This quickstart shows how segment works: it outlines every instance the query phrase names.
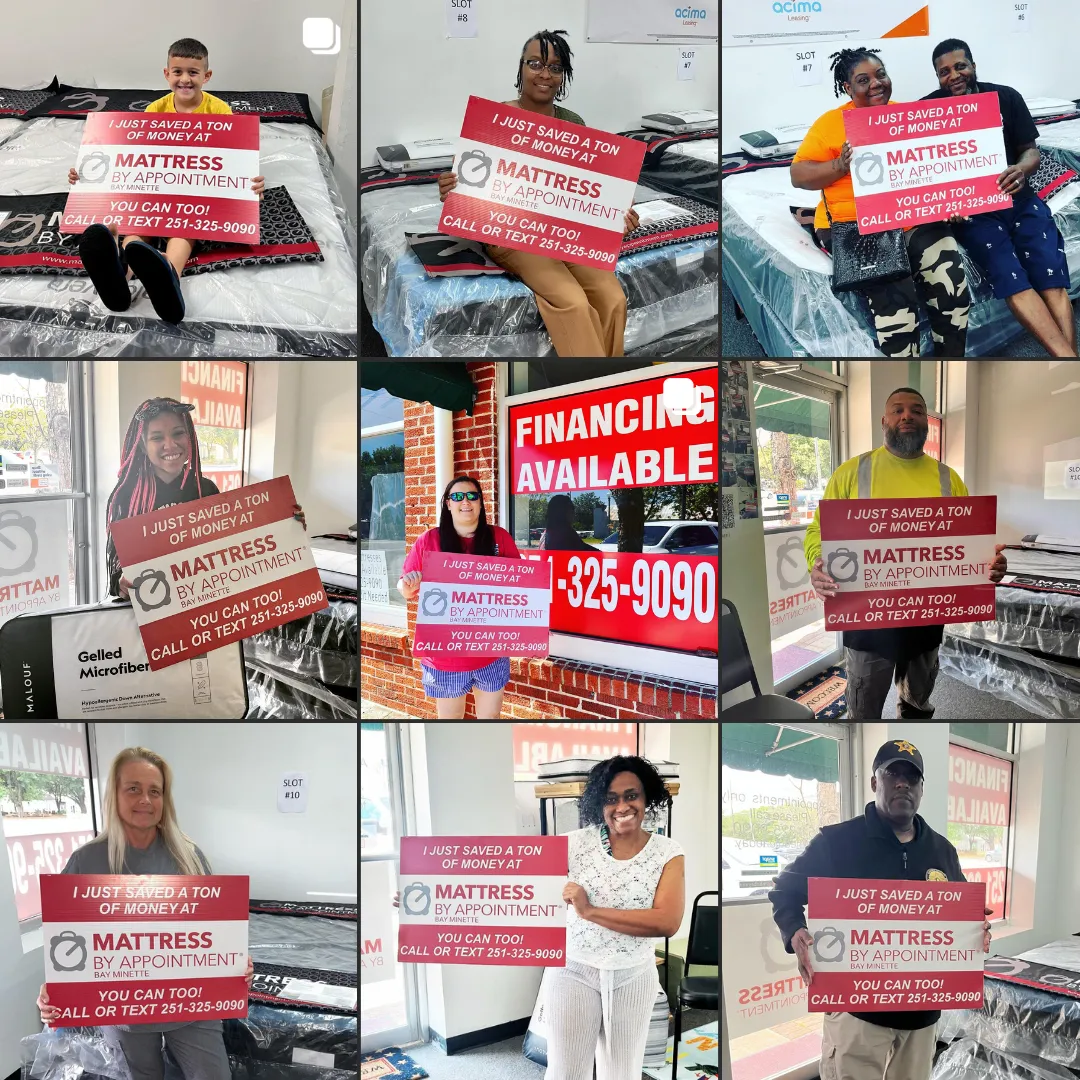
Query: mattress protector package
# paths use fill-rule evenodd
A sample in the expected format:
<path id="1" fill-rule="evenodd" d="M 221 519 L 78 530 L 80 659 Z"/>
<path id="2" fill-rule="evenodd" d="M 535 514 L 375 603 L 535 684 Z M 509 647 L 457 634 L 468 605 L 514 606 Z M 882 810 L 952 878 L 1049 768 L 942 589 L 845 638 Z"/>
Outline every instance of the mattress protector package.
<path id="1" fill-rule="evenodd" d="M 1014 1076 L 1020 1080 L 1022 1073 L 1013 1069 L 1042 1067 L 1055 1080 L 1080 1072 L 1080 964 L 1078 938 L 1055 941 L 1012 957 L 990 957 L 986 960 L 983 1009 L 943 1011 L 937 1030 L 937 1040 L 956 1044 L 975 1043 L 1009 1059 L 993 1063 L 1000 1069 L 1010 1069 L 1000 1073 L 974 1072 L 970 1076 Z M 934 1071 L 934 1080 L 951 1080 L 969 1075 L 958 1071 L 946 1073 L 937 1071 L 952 1046 L 942 1054 Z M 969 1049 L 962 1047 L 953 1054 L 958 1067 L 966 1059 L 973 1069 L 975 1059 Z"/>
<path id="2" fill-rule="evenodd" d="M 355 238 L 328 156 L 317 130 L 305 124 L 262 122 L 260 162 L 268 188 L 284 186 L 319 247 L 323 259 L 313 262 L 275 262 L 183 276 L 182 286 L 187 316 L 177 327 L 160 320 L 140 284 L 136 289 L 130 309 L 119 314 L 104 307 L 87 275 L 0 274 L 0 355 L 31 357 L 120 356 L 216 357 L 355 356 L 357 320 Z M 84 124 L 82 119 L 43 117 L 27 122 L 0 147 L 0 196 L 68 192 L 67 169 L 76 159 Z M 25 223 L 25 243 L 52 223 L 32 221 Z M 13 237 L 16 223 L 0 221 L 0 228 Z"/>
<path id="3" fill-rule="evenodd" d="M 800 221 L 813 219 L 806 198 L 816 203 L 814 194 L 792 188 L 788 168 L 753 168 L 727 174 L 722 181 L 721 219 L 723 276 L 768 357 L 879 357 L 866 298 L 853 290 L 836 296 L 831 289 L 832 260 L 820 250 Z M 964 253 L 964 265 L 972 297 L 966 350 L 969 356 L 994 355 L 1023 331 L 1004 301 L 994 299 L 989 285 Z M 1074 297 L 1080 296 L 1080 181 L 1056 185 L 1046 200 L 1064 240 Z M 1080 159 L 1055 150 L 1042 153 L 1065 177 L 1080 167 Z M 932 355 L 932 344 L 925 312 L 920 312 L 923 355 Z M 805 216 L 797 220 L 794 212 L 806 207 Z"/>
<path id="4" fill-rule="evenodd" d="M 553 355 L 551 342 L 530 289 L 512 275 L 430 277 L 406 240 L 406 233 L 436 232 L 441 210 L 436 182 L 387 186 L 362 191 L 360 210 L 361 283 L 374 326 L 383 338 L 389 356 L 489 356 L 520 357 Z M 644 350 L 670 336 L 680 334 L 686 347 L 717 341 L 719 245 L 714 235 L 620 256 L 615 271 L 629 299 L 624 351 Z M 639 183 L 634 202 L 663 198 L 663 193 Z"/>

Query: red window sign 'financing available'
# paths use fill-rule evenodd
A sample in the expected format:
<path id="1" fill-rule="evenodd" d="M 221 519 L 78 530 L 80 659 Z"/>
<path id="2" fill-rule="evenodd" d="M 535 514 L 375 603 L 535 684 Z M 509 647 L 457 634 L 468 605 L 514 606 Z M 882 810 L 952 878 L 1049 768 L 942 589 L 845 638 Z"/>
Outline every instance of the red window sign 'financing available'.
<path id="1" fill-rule="evenodd" d="M 46 988 L 50 1006 L 62 1010 L 56 1027 L 78 1027 L 181 1022 L 247 1016 L 248 992 L 244 979 L 248 950 L 248 912 L 249 880 L 247 876 L 79 875 L 55 874 L 41 877 L 42 925 Z"/>
<path id="2" fill-rule="evenodd" d="M 402 837 L 400 856 L 400 915 L 397 959 L 402 962 L 423 963 L 565 967 L 567 906 L 561 896 L 568 877 L 568 838 L 564 836 L 470 836 Z"/>
<path id="3" fill-rule="evenodd" d="M 80 178 L 68 198 L 61 225 L 62 233 L 79 234 L 93 223 L 116 224 L 120 233 L 204 239 L 242 244 L 259 244 L 259 199 L 249 183 L 259 172 L 260 122 L 258 116 L 108 112 L 87 114 L 76 168 Z"/>
<path id="4" fill-rule="evenodd" d="M 809 956 L 813 974 L 806 1005 L 811 1012 L 854 1012 L 980 1009 L 983 1003 L 983 933 L 985 884 L 947 881 L 943 869 L 928 871 L 941 877 L 922 880 L 808 878 L 807 928 L 813 940 Z"/>
<path id="5" fill-rule="evenodd" d="M 985 93 L 861 109 L 850 109 L 842 112 L 847 140 L 853 148 L 851 172 L 859 232 L 864 234 L 945 220 L 951 215 L 971 216 L 1012 206 L 1012 196 L 999 190 L 996 180 L 1007 165 L 997 92 Z"/>
<path id="6" fill-rule="evenodd" d="M 151 670 L 158 670 L 328 607 L 328 601 L 301 524 L 292 518 L 295 499 L 289 477 L 280 478 L 112 523 L 110 527 L 123 573 L 133 585 L 130 594 Z"/>
<path id="7" fill-rule="evenodd" d="M 824 603 L 826 630 L 848 630 L 992 620 L 996 618 L 995 586 L 989 579 L 996 529 L 996 496 L 910 499 L 828 499 L 819 503 L 823 569 L 839 583 L 839 592 Z"/>
<path id="8" fill-rule="evenodd" d="M 459 181 L 446 200 L 439 226 L 446 234 L 609 270 L 614 268 L 622 243 L 626 213 L 631 207 L 646 147 L 645 143 L 470 95 L 453 166 Z"/>

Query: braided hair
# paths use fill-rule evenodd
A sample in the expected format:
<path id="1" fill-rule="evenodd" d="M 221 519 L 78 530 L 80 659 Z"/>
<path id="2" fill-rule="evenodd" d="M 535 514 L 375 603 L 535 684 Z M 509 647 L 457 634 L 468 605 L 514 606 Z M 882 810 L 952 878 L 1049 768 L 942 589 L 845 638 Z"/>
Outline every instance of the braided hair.
<path id="1" fill-rule="evenodd" d="M 844 92 L 844 84 L 850 82 L 853 70 L 856 65 L 866 60 L 880 60 L 878 50 L 860 47 L 855 49 L 844 49 L 829 55 L 832 61 L 831 68 L 834 80 L 834 91 L 837 98 L 841 97 Z"/>
<path id="2" fill-rule="evenodd" d="M 118 519 L 137 516 L 150 512 L 156 501 L 158 480 L 145 449 L 145 432 L 150 421 L 165 413 L 176 413 L 189 439 L 191 453 L 182 475 L 181 486 L 186 485 L 189 475 L 194 472 L 196 488 L 201 499 L 203 481 L 198 443 L 190 413 L 194 407 L 171 398 L 155 398 L 144 401 L 135 412 L 128 426 L 123 445 L 121 468 L 117 472 L 118 481 L 111 493 L 107 505 L 106 526 Z M 107 560 L 111 593 L 116 588 L 122 573 L 111 532 L 107 542 Z"/>
<path id="3" fill-rule="evenodd" d="M 563 79 L 553 99 L 559 101 L 566 97 L 573 74 L 571 58 L 573 54 L 565 38 L 558 35 L 564 35 L 568 32 L 564 30 L 551 31 L 542 29 L 531 37 L 523 45 L 515 84 L 520 97 L 523 86 L 523 71 L 528 45 L 534 40 L 538 41 L 542 62 L 549 63 L 549 45 L 555 51 L 557 62 L 563 66 Z"/>

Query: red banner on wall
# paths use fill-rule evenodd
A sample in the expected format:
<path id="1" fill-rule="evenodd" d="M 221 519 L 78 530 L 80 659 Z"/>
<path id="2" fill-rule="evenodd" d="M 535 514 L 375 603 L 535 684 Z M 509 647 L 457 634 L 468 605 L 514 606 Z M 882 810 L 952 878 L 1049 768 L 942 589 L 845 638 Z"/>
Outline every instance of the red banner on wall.
<path id="1" fill-rule="evenodd" d="M 949 744 L 948 821 L 963 824 L 1009 826 L 1010 762 L 957 745 Z"/>
<path id="2" fill-rule="evenodd" d="M 511 440 L 510 461 L 513 495 L 687 484 L 717 483 L 718 435 L 716 420 L 718 367 L 689 370 L 680 376 L 694 383 L 694 410 L 685 416 L 668 410 L 663 397 L 664 377 L 660 377 L 518 405 L 510 404 L 508 411 Z"/>
<path id="3" fill-rule="evenodd" d="M 551 630 L 634 644 L 648 645 L 689 652 L 701 651 L 717 653 L 718 558 L 711 556 L 606 552 L 546 551 L 540 555 L 525 554 L 528 560 L 548 559 L 552 565 L 550 623 Z"/>
<path id="4" fill-rule="evenodd" d="M 247 384 L 247 366 L 244 362 L 211 360 L 207 361 L 189 361 L 181 361 L 181 401 L 196 406 L 191 416 L 195 426 L 212 426 L 237 429 L 243 429 Z"/>

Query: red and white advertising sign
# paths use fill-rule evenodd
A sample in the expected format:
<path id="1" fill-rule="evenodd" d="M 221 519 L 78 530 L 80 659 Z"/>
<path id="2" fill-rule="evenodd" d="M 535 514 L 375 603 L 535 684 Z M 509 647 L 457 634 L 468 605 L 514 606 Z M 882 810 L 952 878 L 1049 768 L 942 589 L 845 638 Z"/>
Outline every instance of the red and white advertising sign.
<path id="1" fill-rule="evenodd" d="M 287 476 L 115 522 L 109 526 L 125 576 L 134 584 L 130 595 L 151 670 L 155 671 L 328 607 L 328 601 L 301 524 L 292 518 L 295 496 Z"/>
<path id="2" fill-rule="evenodd" d="M 413 646 L 413 654 L 448 657 L 475 655 L 547 657 L 549 645 L 550 568 L 521 560 L 426 552 L 423 558 L 422 573 Z"/>
<path id="3" fill-rule="evenodd" d="M 204 360 L 181 360 L 181 402 L 195 406 L 191 415 L 194 426 L 209 426 L 233 429 L 243 429 L 247 386 L 247 363 L 239 361 Z"/>
<path id="4" fill-rule="evenodd" d="M 705 555 L 647 554 L 610 552 L 546 551 L 525 556 L 530 561 L 547 561 L 552 571 L 550 630 L 691 652 L 702 650 L 715 654 L 717 646 L 718 557 Z"/>
<path id="5" fill-rule="evenodd" d="M 1001 114 L 996 92 L 843 111 L 846 138 L 854 149 L 851 171 L 859 232 L 864 234 L 944 220 L 953 214 L 970 216 L 1011 207 L 1013 198 L 999 190 L 996 180 L 1007 166 Z"/>
<path id="6" fill-rule="evenodd" d="M 941 431 L 942 423 L 940 418 L 928 414 L 928 434 L 922 452 L 936 460 L 941 461 Z"/>
<path id="7" fill-rule="evenodd" d="M 76 167 L 80 177 L 67 200 L 61 226 L 63 233 L 78 234 L 94 223 L 115 224 L 122 235 L 127 233 L 252 244 L 259 244 L 259 198 L 251 189 L 251 179 L 259 174 L 260 122 L 258 116 L 104 112 L 87 114 Z"/>
<path id="8" fill-rule="evenodd" d="M 484 965 L 565 967 L 567 906 L 561 896 L 568 879 L 568 839 L 564 836 L 474 836 L 402 837 L 399 870 L 400 895 L 398 949 L 398 962 Z"/>
<path id="9" fill-rule="evenodd" d="M 947 820 L 951 823 L 1007 827 L 1009 822 L 1010 762 L 957 745 L 949 744 L 948 808 Z"/>
<path id="10" fill-rule="evenodd" d="M 685 414 L 668 410 L 663 399 L 664 376 L 540 401 L 509 406 L 511 483 L 514 495 L 718 482 L 718 435 L 716 419 L 718 367 L 691 369 L 679 376 L 694 382 L 694 408 Z"/>
<path id="11" fill-rule="evenodd" d="M 637 755 L 637 723 L 600 722 L 588 723 L 553 723 L 513 723 L 512 728 L 515 780 L 537 779 L 539 767 L 543 763 L 576 757 L 594 757 L 603 760 L 619 755 Z"/>
<path id="12" fill-rule="evenodd" d="M 244 975 L 248 955 L 248 876 L 143 875 L 139 876 L 49 874 L 41 878 L 42 920 L 46 987 L 50 1005 L 62 1010 L 56 1028 L 181 1022 L 247 1016 L 248 996 Z"/>
<path id="13" fill-rule="evenodd" d="M 984 884 L 938 880 L 891 880 L 811 877 L 808 881 L 807 928 L 814 941 L 809 953 L 814 975 L 808 991 L 807 1009 L 812 1012 L 855 1012 L 981 1009 L 983 1001 L 983 931 L 985 891 Z"/>
<path id="14" fill-rule="evenodd" d="M 453 166 L 459 180 L 446 199 L 439 229 L 447 234 L 608 270 L 615 266 L 622 243 L 626 211 L 631 208 L 646 147 L 642 142 L 470 95 Z"/>
<path id="15" fill-rule="evenodd" d="M 826 630 L 848 630 L 992 620 L 996 618 L 995 585 L 989 581 L 990 565 L 995 556 L 996 496 L 904 499 L 827 499 L 819 503 L 823 567 L 839 584 L 839 592 L 824 603 Z"/>

